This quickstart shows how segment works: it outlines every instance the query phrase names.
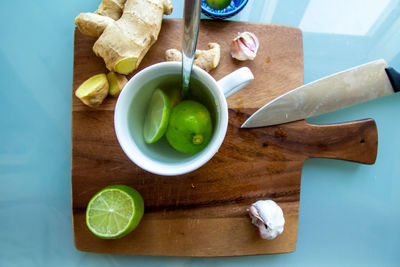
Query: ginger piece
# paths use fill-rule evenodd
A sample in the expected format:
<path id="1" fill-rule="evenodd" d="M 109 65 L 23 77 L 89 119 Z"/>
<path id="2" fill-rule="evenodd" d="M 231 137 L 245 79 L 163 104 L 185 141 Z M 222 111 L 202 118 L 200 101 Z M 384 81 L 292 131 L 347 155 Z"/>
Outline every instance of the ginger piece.
<path id="1" fill-rule="evenodd" d="M 165 53 L 165 60 L 168 61 L 182 61 L 182 54 L 179 50 L 175 49 L 167 49 Z"/>
<path id="2" fill-rule="evenodd" d="M 124 6 L 126 0 L 103 0 L 96 11 L 94 13 L 104 16 L 109 17 L 114 20 L 118 20 L 121 17 Z"/>
<path id="3" fill-rule="evenodd" d="M 220 45 L 216 43 L 209 43 L 208 45 L 209 49 L 207 50 L 196 50 L 195 55 L 194 61 L 194 65 L 195 65 L 203 69 L 208 72 L 217 67 L 219 63 L 220 59 Z M 181 61 L 182 59 L 182 55 L 180 51 L 176 49 L 168 49 L 165 53 L 165 57 L 166 61 Z"/>
<path id="4" fill-rule="evenodd" d="M 81 13 L 76 17 L 75 22 L 80 32 L 84 34 L 89 36 L 98 38 L 103 32 L 107 25 L 108 25 L 114 22 L 114 20 L 106 16 L 99 15 L 94 13 Z"/>
<path id="5" fill-rule="evenodd" d="M 119 95 L 125 85 L 128 81 L 126 77 L 123 75 L 114 72 L 110 72 L 107 74 L 107 78 L 109 83 L 109 89 L 108 93 L 112 96 L 115 97 Z"/>
<path id="6" fill-rule="evenodd" d="M 149 49 L 156 41 L 162 24 L 163 14 L 170 14 L 173 8 L 170 0 L 103 0 L 98 9 L 95 13 L 82 13 L 77 16 L 75 20 L 75 24 L 82 33 L 88 35 L 98 37 L 92 49 L 96 55 L 103 58 L 107 68 L 111 71 L 127 75 L 136 69 Z"/>
<path id="7" fill-rule="evenodd" d="M 98 38 L 103 32 L 107 25 L 111 24 L 117 20 L 121 17 L 124 6 L 126 0 L 103 0 L 96 11 L 93 13 L 82 13 L 78 15 L 75 19 L 75 23 L 81 33 L 94 37 Z"/>
<path id="8" fill-rule="evenodd" d="M 208 45 L 209 49 L 207 50 L 197 50 L 195 54 L 195 58 L 194 63 L 195 64 L 208 72 L 217 67 L 219 63 L 220 59 L 220 45 L 216 43 L 209 43 Z"/>
<path id="9" fill-rule="evenodd" d="M 75 94 L 83 103 L 91 107 L 97 107 L 101 104 L 108 94 L 109 89 L 109 85 L 106 74 L 102 73 L 103 74 L 98 74 L 91 77 L 81 84 L 76 91 Z"/>

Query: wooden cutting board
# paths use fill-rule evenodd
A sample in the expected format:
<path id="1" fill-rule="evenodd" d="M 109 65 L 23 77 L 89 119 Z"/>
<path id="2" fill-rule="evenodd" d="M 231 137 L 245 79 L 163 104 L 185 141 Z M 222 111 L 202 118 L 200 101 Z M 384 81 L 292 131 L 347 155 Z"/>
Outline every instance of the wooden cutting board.
<path id="1" fill-rule="evenodd" d="M 225 21 L 201 21 L 198 49 L 206 49 L 207 42 L 218 42 L 221 46 L 221 63 L 211 74 L 217 80 L 239 67 L 247 66 L 253 71 L 255 78 L 248 86 L 229 99 L 229 125 L 227 135 L 219 151 L 206 165 L 187 175 L 168 177 L 153 175 L 139 168 L 126 157 L 117 141 L 113 125 L 115 98 L 108 97 L 98 110 L 89 108 L 73 95 L 72 110 L 72 197 L 74 238 L 76 248 L 83 251 L 124 254 L 204 257 L 249 255 L 291 252 L 296 248 L 298 225 L 301 171 L 304 161 L 311 157 L 324 157 L 342 159 L 371 164 L 375 161 L 377 150 L 377 134 L 374 120 L 367 120 L 337 125 L 315 126 L 302 121 L 275 126 L 255 129 L 240 129 L 240 125 L 258 108 L 277 96 L 303 84 L 302 32 L 297 28 L 285 26 Z M 90 233 L 85 224 L 85 211 L 90 198 L 99 190 L 112 184 L 124 184 L 136 188 L 143 196 L 145 203 L 145 215 L 137 229 L 122 239 L 114 240 L 102 240 Z M 251 223 L 246 211 L 250 204 L 261 199 L 273 199 L 283 208 L 286 222 L 284 233 L 273 241 L 261 240 L 256 229 Z M 73 92 L 85 80 L 94 74 L 106 72 L 102 59 L 96 57 L 91 49 L 95 39 L 83 35 L 76 29 L 75 34 Z M 169 48 L 180 48 L 181 19 L 165 19 L 158 41 L 150 50 L 141 64 L 140 69 L 164 60 L 164 51 Z M 251 31 L 260 38 L 260 48 L 255 61 L 240 62 L 232 59 L 229 53 L 231 40 L 241 31 Z"/>

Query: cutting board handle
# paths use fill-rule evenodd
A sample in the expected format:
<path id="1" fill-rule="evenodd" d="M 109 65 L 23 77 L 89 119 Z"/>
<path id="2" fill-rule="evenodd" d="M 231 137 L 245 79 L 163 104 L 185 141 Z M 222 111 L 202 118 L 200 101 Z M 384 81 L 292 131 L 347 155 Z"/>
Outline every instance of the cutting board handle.
<path id="1" fill-rule="evenodd" d="M 329 158 L 345 160 L 368 164 L 372 164 L 376 162 L 378 138 L 376 123 L 373 119 L 365 119 L 357 121 L 336 124 L 324 125 L 313 125 L 309 124 L 304 128 L 302 130 L 304 134 L 302 136 L 306 137 L 309 141 L 304 140 L 304 149 L 310 158 Z"/>

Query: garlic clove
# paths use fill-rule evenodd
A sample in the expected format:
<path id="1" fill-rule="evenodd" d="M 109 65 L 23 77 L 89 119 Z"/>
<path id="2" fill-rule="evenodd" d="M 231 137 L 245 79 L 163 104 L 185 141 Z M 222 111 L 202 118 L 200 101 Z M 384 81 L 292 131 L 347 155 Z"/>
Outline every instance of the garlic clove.
<path id="1" fill-rule="evenodd" d="M 282 209 L 272 200 L 261 200 L 252 204 L 249 210 L 249 215 L 252 219 L 252 223 L 259 228 L 259 231 L 261 238 L 271 240 L 275 238 L 279 235 L 283 233 L 285 221 Z"/>
<path id="2" fill-rule="evenodd" d="M 238 33 L 238 36 L 233 39 L 231 46 L 231 55 L 232 57 L 242 61 L 247 60 L 253 60 L 256 56 L 259 47 L 259 43 L 258 39 L 253 33 L 249 32 L 245 32 L 241 33 Z"/>

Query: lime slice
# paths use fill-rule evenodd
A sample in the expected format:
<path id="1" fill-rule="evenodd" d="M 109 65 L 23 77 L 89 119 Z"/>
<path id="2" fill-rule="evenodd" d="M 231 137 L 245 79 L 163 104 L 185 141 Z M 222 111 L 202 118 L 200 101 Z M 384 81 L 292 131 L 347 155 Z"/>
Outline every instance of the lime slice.
<path id="1" fill-rule="evenodd" d="M 217 10 L 221 10 L 226 8 L 231 2 L 231 0 L 205 0 L 206 4 L 213 9 Z"/>
<path id="2" fill-rule="evenodd" d="M 151 98 L 150 103 L 148 107 L 146 117 L 145 115 L 144 130 L 144 139 L 146 143 L 153 143 L 159 140 L 163 136 L 167 129 L 169 116 L 171 107 L 170 106 L 170 101 L 168 95 L 160 89 L 156 89 Z"/>
<path id="3" fill-rule="evenodd" d="M 90 231 L 98 237 L 109 239 L 119 238 L 131 232 L 139 223 L 143 215 L 144 209 L 144 203 L 140 194 L 133 188 L 123 185 L 115 185 L 104 188 L 91 199 L 87 207 L 86 214 L 86 223 Z"/>

